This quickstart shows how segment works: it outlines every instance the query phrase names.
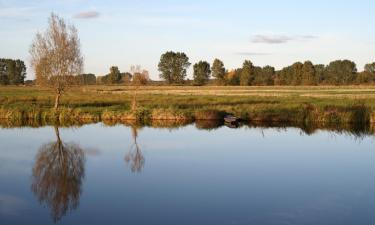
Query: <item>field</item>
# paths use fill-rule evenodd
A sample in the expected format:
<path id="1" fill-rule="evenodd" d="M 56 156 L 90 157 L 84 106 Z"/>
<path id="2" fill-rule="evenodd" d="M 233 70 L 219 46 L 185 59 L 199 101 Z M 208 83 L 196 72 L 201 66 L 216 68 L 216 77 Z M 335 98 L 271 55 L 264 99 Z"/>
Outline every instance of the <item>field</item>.
<path id="1" fill-rule="evenodd" d="M 125 86 L 89 86 L 75 87 L 63 95 L 60 109 L 57 113 L 52 109 L 54 101 L 54 94 L 50 90 L 38 87 L 29 87 L 1 86 L 0 91 L 0 118 L 10 120 L 22 120 L 26 119 L 43 120 L 100 120 L 113 120 L 117 121 L 136 120 L 205 120 L 221 119 L 225 114 L 233 114 L 245 120 L 254 121 L 295 122 L 345 123 L 356 122 L 367 123 L 372 121 L 372 115 L 375 108 L 375 86 L 345 86 L 341 87 L 329 86 L 318 86 L 310 87 L 305 86 L 291 87 L 287 86 L 253 87 L 206 86 L 202 87 L 188 86 L 149 86 L 141 87 L 137 92 L 137 103 L 138 107 L 136 111 L 129 110 L 134 93 L 133 87 Z"/>

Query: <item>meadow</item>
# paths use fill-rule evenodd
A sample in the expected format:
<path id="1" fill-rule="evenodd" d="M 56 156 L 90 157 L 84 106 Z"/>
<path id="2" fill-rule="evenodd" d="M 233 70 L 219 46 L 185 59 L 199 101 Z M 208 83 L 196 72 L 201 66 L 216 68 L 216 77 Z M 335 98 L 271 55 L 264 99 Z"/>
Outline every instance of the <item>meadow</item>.
<path id="1" fill-rule="evenodd" d="M 47 89 L 34 86 L 27 87 L 5 86 L 0 87 L 0 118 L 5 120 L 68 121 L 83 120 L 96 121 L 120 121 L 135 120 L 139 121 L 160 120 L 188 121 L 201 120 L 221 120 L 226 114 L 232 114 L 246 121 L 274 122 L 317 123 L 331 124 L 338 123 L 372 123 L 375 106 L 375 86 L 264 86 L 260 87 L 252 86 L 248 87 L 230 86 L 141 86 L 137 92 L 137 110 L 131 110 L 131 103 L 135 92 L 132 86 L 77 86 L 71 89 L 62 96 L 60 108 L 57 112 L 53 110 L 54 98 L 54 93 Z"/>

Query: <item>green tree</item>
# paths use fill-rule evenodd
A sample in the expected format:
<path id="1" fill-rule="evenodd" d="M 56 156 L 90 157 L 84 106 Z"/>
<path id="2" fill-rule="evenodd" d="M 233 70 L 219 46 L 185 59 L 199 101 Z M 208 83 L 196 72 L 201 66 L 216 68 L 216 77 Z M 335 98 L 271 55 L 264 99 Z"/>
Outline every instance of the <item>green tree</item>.
<path id="1" fill-rule="evenodd" d="M 116 66 L 112 66 L 110 69 L 110 73 L 106 76 L 108 76 L 107 79 L 107 83 L 112 84 L 119 84 L 121 82 L 122 76 L 120 71 L 118 67 Z"/>
<path id="2" fill-rule="evenodd" d="M 228 85 L 239 85 L 240 83 L 240 77 L 242 69 L 240 68 L 238 69 L 232 70 L 227 72 L 225 76 L 225 83 Z"/>
<path id="3" fill-rule="evenodd" d="M 326 66 L 322 64 L 316 64 L 318 65 L 314 65 L 315 71 L 315 73 L 317 84 L 325 83 L 325 74 Z"/>
<path id="4" fill-rule="evenodd" d="M 371 73 L 367 71 L 364 71 L 360 73 L 359 72 L 356 78 L 356 84 L 369 84 L 373 82 L 374 80 L 374 73 Z"/>
<path id="5" fill-rule="evenodd" d="M 312 62 L 311 61 L 307 61 L 303 64 L 302 71 L 302 84 L 305 85 L 316 85 L 317 83 L 315 68 Z"/>
<path id="6" fill-rule="evenodd" d="M 0 85 L 8 85 L 9 83 L 8 74 L 6 70 L 6 64 L 4 59 L 0 59 Z"/>
<path id="7" fill-rule="evenodd" d="M 368 64 L 365 65 L 365 72 L 374 73 L 375 73 L 375 61 L 374 63 Z"/>
<path id="8" fill-rule="evenodd" d="M 350 84 L 354 82 L 356 78 L 357 72 L 356 64 L 354 62 L 347 60 L 338 60 L 330 63 L 327 67 L 325 73 L 326 79 L 329 84 L 338 85 L 343 85 Z"/>
<path id="9" fill-rule="evenodd" d="M 275 84 L 278 85 L 289 85 L 291 82 L 291 68 L 289 65 L 288 67 L 284 67 L 282 70 L 278 71 L 277 71 L 275 80 Z"/>
<path id="10" fill-rule="evenodd" d="M 129 85 L 131 82 L 133 78 L 133 75 L 131 73 L 127 72 L 123 73 L 121 73 L 122 78 L 121 79 L 121 83 L 124 83 L 125 85 Z"/>
<path id="11" fill-rule="evenodd" d="M 81 74 L 77 76 L 78 82 L 79 82 L 84 85 L 95 85 L 96 83 L 96 76 L 94 74 L 88 73 L 90 74 Z"/>
<path id="12" fill-rule="evenodd" d="M 292 75 L 291 80 L 292 81 L 291 84 L 294 85 L 301 85 L 302 81 L 303 71 L 303 64 L 300 62 L 295 62 L 291 67 L 292 72 L 291 75 Z"/>
<path id="13" fill-rule="evenodd" d="M 240 81 L 240 85 L 242 86 L 246 86 L 251 85 L 254 79 L 254 67 L 251 61 L 247 60 L 243 63 L 242 71 L 241 69 Z"/>
<path id="14" fill-rule="evenodd" d="M 158 65 L 158 69 L 160 73 L 160 78 L 164 79 L 168 84 L 182 84 L 187 74 L 187 69 L 191 64 L 189 63 L 189 59 L 185 53 L 175 52 L 170 51 L 165 53 L 161 56 L 160 61 Z"/>
<path id="15" fill-rule="evenodd" d="M 271 66 L 266 66 L 262 68 L 263 74 L 263 80 L 264 85 L 274 85 L 275 68 Z"/>
<path id="16" fill-rule="evenodd" d="M 262 68 L 260 67 L 254 67 L 254 78 L 253 85 L 272 85 L 274 84 L 274 80 L 275 68 L 270 66 L 266 66 Z"/>
<path id="17" fill-rule="evenodd" d="M 217 83 L 221 85 L 225 83 L 225 76 L 226 72 L 225 69 L 224 64 L 221 60 L 217 59 L 215 59 L 212 66 L 212 76 L 217 79 Z"/>
<path id="18" fill-rule="evenodd" d="M 26 75 L 26 67 L 23 61 L 18 59 L 17 60 L 9 59 L 0 59 L 0 84 L 6 85 L 7 84 L 11 84 L 15 85 L 24 84 L 24 82 Z"/>
<path id="19" fill-rule="evenodd" d="M 193 65 L 194 73 L 194 84 L 197 85 L 203 85 L 207 83 L 210 77 L 211 72 L 210 65 L 208 62 L 204 61 L 201 61 Z"/>
<path id="20" fill-rule="evenodd" d="M 8 85 L 9 84 L 9 80 L 7 75 L 3 74 L 0 74 L 0 85 Z"/>

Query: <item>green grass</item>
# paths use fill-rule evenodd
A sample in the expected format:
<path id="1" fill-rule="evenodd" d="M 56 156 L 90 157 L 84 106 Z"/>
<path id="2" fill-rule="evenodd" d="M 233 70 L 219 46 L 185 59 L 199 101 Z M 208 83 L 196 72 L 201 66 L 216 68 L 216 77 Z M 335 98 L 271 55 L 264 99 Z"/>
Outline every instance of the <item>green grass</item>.
<path id="1" fill-rule="evenodd" d="M 89 120 L 97 121 L 102 120 L 124 121 L 129 120 L 191 120 L 220 119 L 226 114 L 233 114 L 245 120 L 269 122 L 293 122 L 308 123 L 312 121 L 329 124 L 334 123 L 344 123 L 357 122 L 366 123 L 370 121 L 375 107 L 375 86 L 315 87 L 221 87 L 207 86 L 203 87 L 173 86 L 158 86 L 142 87 L 138 93 L 138 102 L 139 108 L 135 113 L 130 110 L 132 95 L 131 87 L 123 86 L 86 86 L 72 89 L 62 96 L 61 109 L 57 114 L 53 111 L 54 95 L 50 90 L 38 87 L 2 87 L 0 89 L 0 117 L 9 120 L 55 120 L 56 118 L 60 121 Z"/>

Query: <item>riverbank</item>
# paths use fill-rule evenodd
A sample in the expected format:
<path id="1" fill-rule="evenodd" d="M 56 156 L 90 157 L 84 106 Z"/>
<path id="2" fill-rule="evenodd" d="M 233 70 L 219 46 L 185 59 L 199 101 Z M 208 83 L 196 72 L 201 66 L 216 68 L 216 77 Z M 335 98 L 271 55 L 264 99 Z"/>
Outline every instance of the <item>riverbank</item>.
<path id="1" fill-rule="evenodd" d="M 6 129 L 23 128 L 37 128 L 50 126 L 75 129 L 87 125 L 99 123 L 105 126 L 124 126 L 138 129 L 149 128 L 155 128 L 173 130 L 189 126 L 193 126 L 199 130 L 210 131 L 218 129 L 226 126 L 232 129 L 243 128 L 255 128 L 263 130 L 266 129 L 276 129 L 281 132 L 289 128 L 299 129 L 301 135 L 312 135 L 321 131 L 327 131 L 338 134 L 346 134 L 358 138 L 375 135 L 375 124 L 363 124 L 353 123 L 337 124 L 325 125 L 318 123 L 298 124 L 300 123 L 270 122 L 259 122 L 243 121 L 234 126 L 227 124 L 220 120 L 198 120 L 193 122 L 166 120 L 158 120 L 143 122 L 131 120 L 121 122 L 109 121 L 93 122 L 95 121 L 72 121 L 69 123 L 52 122 L 31 120 L 19 121 L 0 120 L 0 128 Z"/>
<path id="2" fill-rule="evenodd" d="M 187 122 L 202 120 L 222 120 L 225 115 L 230 114 L 234 115 L 245 121 L 260 122 L 283 122 L 303 124 L 316 123 L 324 125 L 350 123 L 375 123 L 375 86 L 321 87 L 188 87 L 160 86 L 142 87 L 137 93 L 137 101 L 138 109 L 134 111 L 130 109 L 133 93 L 132 87 L 122 86 L 87 86 L 72 89 L 62 97 L 62 104 L 58 111 L 53 110 L 54 94 L 47 89 L 35 87 L 0 87 L 0 119 L 12 121 L 20 121 L 29 120 L 66 123 L 77 121 L 109 121 L 118 122 L 131 120 L 136 121 L 152 121 L 165 120 Z"/>

